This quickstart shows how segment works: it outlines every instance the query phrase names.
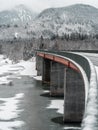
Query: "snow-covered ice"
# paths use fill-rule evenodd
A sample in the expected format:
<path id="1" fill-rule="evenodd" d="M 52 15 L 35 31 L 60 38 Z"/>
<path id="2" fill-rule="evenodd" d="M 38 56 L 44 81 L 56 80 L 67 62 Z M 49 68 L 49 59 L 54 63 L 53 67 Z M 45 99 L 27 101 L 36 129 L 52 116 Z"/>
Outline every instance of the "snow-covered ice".
<path id="1" fill-rule="evenodd" d="M 12 82 L 12 78 L 16 78 L 20 79 L 22 75 L 23 76 L 28 76 L 33 77 L 38 80 L 41 80 L 41 76 L 37 76 L 37 71 L 35 69 L 36 61 L 34 56 L 32 59 L 31 59 L 27 61 L 22 61 L 24 60 L 19 61 L 19 63 L 14 63 L 10 60 L 7 58 L 6 58 L 2 55 L 0 55 L 0 84 L 10 84 L 8 83 Z"/>
<path id="2" fill-rule="evenodd" d="M 2 103 L 0 103 L 0 121 L 1 119 L 0 124 L 0 130 L 13 130 L 14 127 L 18 128 L 22 126 L 23 124 L 24 126 L 24 122 L 17 119 L 19 116 L 19 114 L 24 110 L 20 110 L 18 109 L 20 101 L 21 101 L 20 99 L 24 97 L 24 94 L 22 93 L 18 93 L 20 94 L 16 94 L 14 97 L 4 98 L 0 98 L 0 101 L 2 101 Z"/>
<path id="3" fill-rule="evenodd" d="M 20 101 L 18 100 L 21 98 L 23 98 L 24 94 L 23 93 L 17 94 L 13 97 L 7 98 L 0 98 L 0 101 L 4 102 L 0 104 L 0 120 L 9 120 L 17 118 L 19 115 L 22 110 L 21 111 L 19 110 L 18 109 L 18 105 Z"/>
<path id="4" fill-rule="evenodd" d="M 63 114 L 64 101 L 65 100 L 51 100 L 51 104 L 50 104 L 45 108 L 52 109 L 57 109 L 57 112 L 61 114 Z"/>
<path id="5" fill-rule="evenodd" d="M 98 78 L 98 66 L 95 66 L 96 71 L 97 75 L 97 80 Z"/>
<path id="6" fill-rule="evenodd" d="M 18 128 L 21 127 L 24 123 L 21 121 L 12 121 L 10 122 L 0 122 L 0 130 L 15 130 L 12 128 L 16 128 L 14 127 Z"/>

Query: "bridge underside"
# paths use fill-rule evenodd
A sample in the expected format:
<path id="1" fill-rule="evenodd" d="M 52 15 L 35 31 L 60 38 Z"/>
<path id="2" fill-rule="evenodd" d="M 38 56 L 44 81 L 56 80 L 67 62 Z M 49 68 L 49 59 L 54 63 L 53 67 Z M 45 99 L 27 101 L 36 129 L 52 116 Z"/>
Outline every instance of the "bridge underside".
<path id="1" fill-rule="evenodd" d="M 68 64 L 68 66 L 52 60 L 47 58 L 41 58 L 42 68 L 42 79 L 43 83 L 49 83 L 50 85 L 50 95 L 53 96 L 64 96 L 64 122 L 80 122 L 82 121 L 85 105 L 85 93 L 84 82 L 81 74 L 79 70 L 74 67 L 72 69 Z"/>

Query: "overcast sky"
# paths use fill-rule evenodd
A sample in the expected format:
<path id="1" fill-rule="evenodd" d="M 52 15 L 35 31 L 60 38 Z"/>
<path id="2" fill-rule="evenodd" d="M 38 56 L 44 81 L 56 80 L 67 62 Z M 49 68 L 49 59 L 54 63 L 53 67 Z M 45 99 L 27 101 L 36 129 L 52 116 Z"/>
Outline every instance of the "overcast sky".
<path id="1" fill-rule="evenodd" d="M 54 7 L 61 7 L 70 5 L 78 3 L 88 4 L 94 6 L 98 8 L 98 0 L 0 0 L 0 10 L 10 9 L 11 8 L 15 6 L 15 5 L 24 4 L 31 8 L 33 10 L 39 12 L 47 8 Z"/>

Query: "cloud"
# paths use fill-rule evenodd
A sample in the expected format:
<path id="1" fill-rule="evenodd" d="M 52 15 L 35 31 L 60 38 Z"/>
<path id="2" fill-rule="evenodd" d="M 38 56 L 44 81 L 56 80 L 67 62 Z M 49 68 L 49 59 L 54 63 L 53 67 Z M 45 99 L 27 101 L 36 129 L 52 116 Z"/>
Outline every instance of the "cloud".
<path id="1" fill-rule="evenodd" d="M 27 5 L 32 8 L 32 9 L 37 11 L 38 12 L 43 10 L 47 8 L 54 7 L 62 7 L 70 5 L 79 3 L 88 4 L 94 6 L 98 8 L 98 0 L 68 0 L 70 1 L 66 0 L 29 0 L 29 3 L 28 0 L 22 0 L 27 3 L 25 4 Z"/>
<path id="2" fill-rule="evenodd" d="M 9 9 L 15 6 L 15 5 L 24 4 L 31 8 L 33 10 L 37 12 L 39 12 L 47 8 L 54 7 L 61 7 L 70 5 L 78 3 L 89 4 L 98 8 L 98 0 L 68 0 L 70 1 L 66 0 L 0 0 L 0 10 Z"/>
<path id="3" fill-rule="evenodd" d="M 30 5 L 27 1 L 26 4 L 32 8 L 34 10 L 38 12 L 43 10 L 44 9 L 51 7 L 50 6 L 50 4 L 46 1 L 48 0 L 30 0 L 31 4 Z"/>
<path id="4" fill-rule="evenodd" d="M 37 12 L 41 11 L 46 8 L 49 8 L 50 6 L 50 2 L 49 2 L 46 0 L 0 0 L 0 10 L 3 10 L 12 8 L 17 5 L 22 4 L 24 4 L 31 8 L 33 10 L 37 11 Z"/>

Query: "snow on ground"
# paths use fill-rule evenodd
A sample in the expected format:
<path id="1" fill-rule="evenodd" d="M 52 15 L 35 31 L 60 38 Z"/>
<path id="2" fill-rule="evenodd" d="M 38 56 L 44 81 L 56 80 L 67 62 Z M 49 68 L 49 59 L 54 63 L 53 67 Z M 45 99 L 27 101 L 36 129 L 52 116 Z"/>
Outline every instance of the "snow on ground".
<path id="1" fill-rule="evenodd" d="M 45 108 L 52 109 L 57 109 L 57 112 L 61 114 L 63 114 L 64 104 L 64 100 L 51 100 L 51 104 L 50 104 Z"/>
<path id="2" fill-rule="evenodd" d="M 70 127 L 66 127 L 63 129 L 68 130 L 81 130 L 81 128 L 79 127 L 74 127 L 68 126 Z"/>
<path id="3" fill-rule="evenodd" d="M 20 67 L 19 66 L 23 68 L 21 72 L 21 70 L 19 70 L 20 75 L 27 76 L 36 76 L 37 74 L 37 70 L 36 72 L 35 67 L 36 61 L 35 63 L 35 58 L 33 58 L 28 61 L 20 61 L 17 65 L 16 63 L 16 67 Z"/>
<path id="4" fill-rule="evenodd" d="M 22 111 L 24 110 L 19 110 L 18 106 L 20 102 L 20 99 L 24 97 L 24 94 L 23 93 L 18 93 L 20 94 L 16 94 L 14 97 L 6 98 L 0 98 L 0 101 L 3 103 L 0 103 L 0 130 L 13 130 L 13 128 L 20 128 L 23 124 L 24 126 L 24 122 L 19 120 L 18 118 L 19 116 L 21 111 Z"/>
<path id="5" fill-rule="evenodd" d="M 14 63 L 10 60 L 4 56 L 2 55 L 0 55 L 0 84 L 8 84 L 12 82 L 13 81 L 9 79 L 12 78 L 10 79 L 15 78 L 16 78 L 20 79 L 22 75 L 23 76 L 29 76 L 33 77 L 38 80 L 41 80 L 41 75 L 40 77 L 38 76 L 37 75 L 37 71 L 35 69 L 35 63 L 36 65 L 35 57 L 34 57 L 31 59 L 27 61 L 23 61 L 22 59 L 19 63 Z"/>
<path id="6" fill-rule="evenodd" d="M 96 71 L 97 75 L 97 80 L 98 78 L 98 66 L 95 66 Z"/>
<path id="7" fill-rule="evenodd" d="M 51 100 L 47 107 L 45 108 L 50 109 L 57 109 L 57 111 L 55 112 L 62 114 L 63 114 L 64 108 L 64 100 L 62 99 L 60 100 L 56 99 L 54 100 L 55 99 Z M 51 91 L 47 90 L 42 91 L 45 93 L 49 93 Z"/>
<path id="8" fill-rule="evenodd" d="M 18 128 L 22 126 L 23 124 L 23 122 L 19 121 L 12 121 L 8 122 L 0 122 L 0 130 L 15 130 L 12 128 Z"/>
<path id="9" fill-rule="evenodd" d="M 23 97 L 25 95 L 22 93 L 18 94 L 16 94 L 15 97 L 5 98 L 0 98 L 0 101 L 4 102 L 0 104 L 0 120 L 7 120 L 5 121 L 13 119 L 18 118 L 19 114 L 19 113 L 22 111 L 18 110 L 19 99 Z"/>

